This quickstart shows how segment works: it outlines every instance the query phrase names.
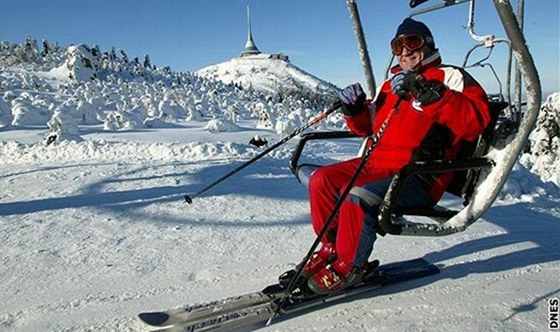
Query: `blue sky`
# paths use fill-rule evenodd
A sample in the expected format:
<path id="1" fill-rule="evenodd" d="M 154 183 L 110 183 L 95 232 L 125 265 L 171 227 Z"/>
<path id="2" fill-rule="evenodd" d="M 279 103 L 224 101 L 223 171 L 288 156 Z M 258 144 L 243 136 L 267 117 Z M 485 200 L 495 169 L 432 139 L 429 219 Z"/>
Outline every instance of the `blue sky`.
<path id="1" fill-rule="evenodd" d="M 250 5 L 255 43 L 262 52 L 272 53 L 281 52 L 288 55 L 293 64 L 321 78 L 342 86 L 358 81 L 363 82 L 363 73 L 345 0 L 167 0 L 163 1 L 135 0 L 0 0 L 0 40 L 22 42 L 28 34 L 40 41 L 44 39 L 64 45 L 82 43 L 100 46 L 103 51 L 113 46 L 124 49 L 130 57 L 149 55 L 156 66 L 168 65 L 177 70 L 193 71 L 212 64 L 228 60 L 240 53 L 246 40 L 246 6 Z M 527 42 L 533 54 L 545 92 L 560 91 L 560 13 L 558 0 L 525 0 L 525 30 Z M 398 25 L 411 11 L 406 0 L 357 0 L 359 7 L 377 83 L 381 83 L 390 56 L 389 43 Z M 467 52 L 475 43 L 464 28 L 468 18 L 468 3 L 415 17 L 429 24 L 445 63 L 461 65 Z M 493 34 L 497 37 L 506 37 L 491 0 L 480 0 L 476 2 L 475 31 L 479 35 Z M 489 92 L 496 92 L 499 88 L 487 66 L 482 69 L 471 69 L 471 73 L 484 84 Z M 507 58 L 506 46 L 496 46 L 490 61 L 502 78 Z M 481 50 L 472 55 L 472 61 L 485 57 L 486 51 Z M 419 8 L 442 2 L 432 0 Z M 517 8 L 517 1 L 513 0 L 513 7 Z"/>

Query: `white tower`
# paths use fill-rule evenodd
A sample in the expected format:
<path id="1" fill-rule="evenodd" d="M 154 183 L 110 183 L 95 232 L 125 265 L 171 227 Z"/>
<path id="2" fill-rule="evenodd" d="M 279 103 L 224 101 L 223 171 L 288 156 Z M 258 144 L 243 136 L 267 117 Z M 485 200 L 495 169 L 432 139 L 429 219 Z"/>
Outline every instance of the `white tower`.
<path id="1" fill-rule="evenodd" d="M 247 14 L 248 30 L 248 34 L 246 43 L 243 51 L 240 55 L 240 57 L 259 54 L 261 53 L 256 46 L 253 40 L 252 36 L 252 32 L 250 15 L 249 6 L 247 6 Z"/>

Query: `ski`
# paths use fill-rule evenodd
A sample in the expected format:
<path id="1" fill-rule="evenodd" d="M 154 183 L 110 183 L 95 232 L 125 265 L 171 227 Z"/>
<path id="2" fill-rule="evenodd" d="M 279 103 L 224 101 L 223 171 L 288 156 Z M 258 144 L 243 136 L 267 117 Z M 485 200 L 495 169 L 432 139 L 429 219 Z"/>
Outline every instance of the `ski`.
<path id="1" fill-rule="evenodd" d="M 262 327 L 264 323 L 276 312 L 277 305 L 275 301 L 271 301 L 266 303 L 262 303 L 257 305 L 240 309 L 235 311 L 227 312 L 214 316 L 210 316 L 203 320 L 180 323 L 156 331 L 159 332 L 199 332 L 208 331 L 221 332 L 232 331 L 243 328 L 247 332 L 252 324 L 255 328 Z"/>
<path id="2" fill-rule="evenodd" d="M 155 312 L 145 312 L 138 315 L 143 322 L 151 326 L 162 327 L 180 323 L 199 320 L 209 316 L 215 316 L 220 314 L 258 305 L 269 302 L 274 299 L 274 294 L 267 294 L 260 291 L 208 302 L 199 303 L 165 311 Z"/>
<path id="3" fill-rule="evenodd" d="M 205 303 L 186 306 L 186 307 L 159 312 L 143 313 L 138 316 L 142 321 L 153 326 L 168 327 L 160 331 L 170 332 L 183 331 L 228 331 L 256 324 L 266 322 L 276 311 L 280 315 L 291 313 L 364 293 L 373 291 L 384 286 L 435 274 L 440 271 L 437 267 L 423 259 L 416 259 L 407 261 L 397 262 L 383 265 L 378 268 L 379 273 L 376 277 L 338 293 L 327 295 L 288 299 L 278 311 L 278 304 L 285 289 L 278 284 L 270 285 L 262 291 Z"/>

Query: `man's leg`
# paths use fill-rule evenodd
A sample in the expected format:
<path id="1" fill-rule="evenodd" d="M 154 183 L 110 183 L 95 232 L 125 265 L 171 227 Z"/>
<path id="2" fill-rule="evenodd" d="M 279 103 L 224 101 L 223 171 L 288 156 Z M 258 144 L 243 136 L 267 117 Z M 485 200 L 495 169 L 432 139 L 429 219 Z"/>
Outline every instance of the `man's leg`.
<path id="1" fill-rule="evenodd" d="M 320 232 L 335 206 L 341 190 L 348 182 L 354 173 L 357 166 L 359 165 L 360 159 L 356 159 L 318 168 L 312 175 L 309 182 L 309 190 L 311 217 L 313 228 L 316 234 Z M 329 229 L 321 240 L 322 245 L 312 256 L 302 270 L 301 278 L 306 281 L 314 274 L 336 259 L 336 251 L 335 244 L 337 224 L 337 217 L 329 224 Z M 295 271 L 291 270 L 279 276 L 279 283 L 289 284 Z"/>
<path id="2" fill-rule="evenodd" d="M 334 292 L 360 281 L 364 270 L 360 268 L 366 264 L 371 254 L 376 237 L 377 212 L 390 183 L 390 179 L 383 179 L 353 187 L 348 197 L 342 205 L 339 214 L 336 242 L 337 259 L 330 265 L 322 269 L 312 276 L 308 283 L 309 288 L 315 293 L 322 294 Z M 423 206 L 433 204 L 427 190 L 415 178 L 404 183 L 400 196 L 396 204 L 403 206 Z M 376 175 L 369 174 L 370 178 Z"/>
<path id="3" fill-rule="evenodd" d="M 312 225 L 316 235 L 320 232 L 328 218 L 331 214 L 339 197 L 339 193 L 343 191 L 346 185 L 354 173 L 359 164 L 362 159 L 357 158 L 339 163 L 318 168 L 311 176 L 308 191 L 309 189 L 310 210 Z M 322 240 L 323 244 L 334 241 L 333 237 L 329 240 L 329 233 L 332 234 L 336 231 L 338 221 L 337 218 L 331 222 L 328 233 Z"/>
<path id="4" fill-rule="evenodd" d="M 366 263 L 373 249 L 373 245 L 376 239 L 377 215 L 380 206 L 391 182 L 391 178 L 385 178 L 380 180 L 375 181 L 359 186 L 353 187 L 348 198 L 341 208 L 339 215 L 339 224 L 336 243 L 337 247 L 338 259 L 351 267 L 360 266 Z M 397 201 L 397 206 L 406 207 L 410 207 L 429 206 L 434 204 L 427 189 L 417 180 L 413 176 L 404 183 Z"/>

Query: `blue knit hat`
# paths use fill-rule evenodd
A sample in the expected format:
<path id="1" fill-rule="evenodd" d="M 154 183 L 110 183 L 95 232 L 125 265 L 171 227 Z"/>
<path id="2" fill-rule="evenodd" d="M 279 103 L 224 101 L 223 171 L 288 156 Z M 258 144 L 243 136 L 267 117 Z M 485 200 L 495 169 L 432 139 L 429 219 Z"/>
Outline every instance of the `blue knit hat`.
<path id="1" fill-rule="evenodd" d="M 432 33 L 428 27 L 424 23 L 414 20 L 411 18 L 405 18 L 403 22 L 399 26 L 396 33 L 395 37 L 402 35 L 410 34 L 414 34 L 419 35 L 423 37 L 426 43 L 431 49 L 435 49 L 435 44 Z"/>

